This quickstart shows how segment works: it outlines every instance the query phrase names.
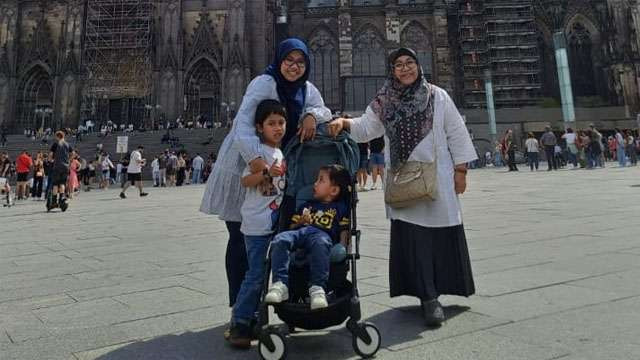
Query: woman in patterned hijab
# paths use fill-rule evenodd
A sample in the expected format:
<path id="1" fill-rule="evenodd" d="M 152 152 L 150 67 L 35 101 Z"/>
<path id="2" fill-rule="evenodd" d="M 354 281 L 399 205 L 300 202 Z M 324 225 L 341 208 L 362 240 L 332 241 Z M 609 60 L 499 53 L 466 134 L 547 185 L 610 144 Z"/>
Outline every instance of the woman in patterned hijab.
<path id="1" fill-rule="evenodd" d="M 337 119 L 330 124 L 330 131 L 335 135 L 345 128 L 350 129 L 352 137 L 358 142 L 366 142 L 384 135 L 386 144 L 385 161 L 394 169 L 409 161 L 437 161 L 437 197 L 432 201 L 425 200 L 407 208 L 387 208 L 387 215 L 391 220 L 389 270 L 390 292 L 391 297 L 406 295 L 420 298 L 426 325 L 435 327 L 445 320 L 444 311 L 438 300 L 440 294 L 471 296 L 475 291 L 458 196 L 466 190 L 466 164 L 478 158 L 465 125 L 452 100 L 444 90 L 426 81 L 416 52 L 405 47 L 392 52 L 389 58 L 389 77 L 361 117 L 350 119 Z"/>

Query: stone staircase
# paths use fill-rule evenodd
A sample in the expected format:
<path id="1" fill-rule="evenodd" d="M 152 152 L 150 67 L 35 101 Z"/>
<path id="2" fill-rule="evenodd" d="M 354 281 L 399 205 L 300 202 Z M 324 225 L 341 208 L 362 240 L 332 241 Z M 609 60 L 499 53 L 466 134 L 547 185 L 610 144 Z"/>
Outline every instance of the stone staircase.
<path id="1" fill-rule="evenodd" d="M 206 159 L 208 154 L 217 152 L 228 131 L 229 130 L 228 129 L 217 129 L 212 133 L 212 129 L 176 129 L 172 131 L 172 136 L 179 138 L 178 146 L 173 148 L 168 144 L 160 142 L 166 131 L 146 132 L 137 132 L 129 136 L 128 143 L 128 150 L 132 151 L 140 145 L 144 146 L 144 156 L 150 164 L 154 156 L 160 154 L 166 149 L 179 150 L 183 149 L 188 152 L 191 157 L 200 152 L 202 157 Z M 95 133 L 83 135 L 82 142 L 76 142 L 75 137 L 70 137 L 66 139 L 84 158 L 91 158 L 95 155 L 98 144 L 103 144 L 103 149 L 111 155 L 112 160 L 119 160 L 121 155 L 116 153 L 117 136 L 123 136 L 123 132 L 118 132 L 106 137 L 100 137 Z M 22 135 L 8 135 L 6 147 L 0 147 L 0 151 L 5 151 L 9 153 L 11 160 L 15 160 L 22 150 L 26 150 L 32 155 L 40 151 L 48 152 L 53 140 L 49 140 L 48 144 L 44 144 L 39 140 L 32 140 Z M 150 174 L 150 166 L 145 166 L 145 177 Z M 210 140 L 210 144 L 204 144 Z"/>

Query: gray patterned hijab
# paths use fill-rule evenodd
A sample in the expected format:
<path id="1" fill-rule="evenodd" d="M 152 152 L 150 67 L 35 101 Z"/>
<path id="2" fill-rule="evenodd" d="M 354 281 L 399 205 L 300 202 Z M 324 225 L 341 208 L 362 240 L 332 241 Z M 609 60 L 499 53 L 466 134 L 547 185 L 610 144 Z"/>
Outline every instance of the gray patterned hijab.
<path id="1" fill-rule="evenodd" d="M 377 94 L 370 106 L 385 126 L 386 134 L 389 139 L 391 167 L 395 169 L 405 163 L 417 145 L 429 134 L 433 127 L 434 105 L 434 98 L 432 87 L 423 76 L 423 71 L 418 61 L 416 53 L 412 50 L 407 48 L 400 48 L 391 53 L 389 60 L 388 76 L 384 84 Z M 393 65 L 396 59 L 405 55 L 409 56 L 416 61 L 418 68 L 418 78 L 413 84 L 406 86 L 401 84 L 394 75 Z"/>

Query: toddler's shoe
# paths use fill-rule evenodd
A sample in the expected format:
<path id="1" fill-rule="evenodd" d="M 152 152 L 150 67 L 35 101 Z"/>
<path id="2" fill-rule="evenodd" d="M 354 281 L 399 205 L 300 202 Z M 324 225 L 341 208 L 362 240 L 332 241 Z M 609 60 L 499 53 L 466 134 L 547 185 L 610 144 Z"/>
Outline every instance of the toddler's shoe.
<path id="1" fill-rule="evenodd" d="M 265 297 L 265 302 L 271 304 L 276 304 L 288 300 L 289 297 L 287 285 L 279 281 L 273 284 L 272 284 L 267 293 Z"/>
<path id="2" fill-rule="evenodd" d="M 323 288 L 319 286 L 313 286 L 309 288 L 310 302 L 310 306 L 311 310 L 319 309 L 328 307 L 328 303 L 326 297 L 325 292 Z"/>

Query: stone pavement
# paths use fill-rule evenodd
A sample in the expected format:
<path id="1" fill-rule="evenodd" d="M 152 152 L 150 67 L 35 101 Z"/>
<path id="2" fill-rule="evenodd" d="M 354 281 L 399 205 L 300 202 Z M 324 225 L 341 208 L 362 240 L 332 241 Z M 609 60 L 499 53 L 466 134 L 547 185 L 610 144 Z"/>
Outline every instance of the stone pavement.
<path id="1" fill-rule="evenodd" d="M 605 170 L 509 173 L 493 169 L 470 171 L 469 192 L 462 197 L 468 238 L 478 294 L 470 298 L 442 297 L 449 320 L 438 330 L 424 328 L 415 298 L 388 298 L 388 223 L 385 219 L 380 190 L 362 193 L 358 214 L 363 236 L 359 272 L 364 317 L 379 325 L 384 340 L 378 359 L 617 359 L 640 359 L 640 240 L 637 217 L 640 212 L 640 168 L 609 168 Z M 83 360 L 176 359 L 259 359 L 257 351 L 232 351 L 221 338 L 229 316 L 224 270 L 225 227 L 218 219 L 197 212 L 203 186 L 189 186 L 177 189 L 151 189 L 149 198 L 138 198 L 131 189 L 127 200 L 118 200 L 116 191 L 82 193 L 66 213 L 45 213 L 42 202 L 26 202 L 12 208 L 0 208 L 0 360 L 63 359 Z M 298 333 L 288 340 L 289 359 L 354 359 L 350 335 L 341 327 L 331 331 Z"/>

